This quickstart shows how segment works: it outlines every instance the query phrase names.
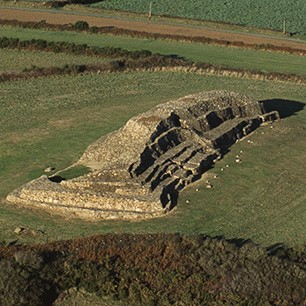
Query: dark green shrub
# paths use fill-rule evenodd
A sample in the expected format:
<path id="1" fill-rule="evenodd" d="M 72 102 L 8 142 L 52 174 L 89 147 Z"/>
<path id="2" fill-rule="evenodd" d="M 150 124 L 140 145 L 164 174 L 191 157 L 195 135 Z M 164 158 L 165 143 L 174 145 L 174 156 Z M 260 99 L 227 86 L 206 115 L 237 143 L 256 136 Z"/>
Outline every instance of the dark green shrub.
<path id="1" fill-rule="evenodd" d="M 135 59 L 139 58 L 143 58 L 152 56 L 152 52 L 148 50 L 142 50 L 138 51 L 134 51 L 131 56 L 131 57 Z"/>
<path id="2" fill-rule="evenodd" d="M 0 304 L 9 306 L 43 305 L 48 305 L 48 295 L 51 289 L 48 283 L 46 282 L 40 277 L 38 267 L 40 267 L 42 263 L 41 259 L 33 253 L 29 254 L 20 254 L 17 255 L 16 260 L 2 260 L 0 263 Z"/>
<path id="3" fill-rule="evenodd" d="M 250 242 L 238 246 L 223 239 L 200 236 L 168 235 L 116 235 L 109 234 L 101 236 L 97 236 L 46 245 L 43 253 L 34 250 L 30 252 L 17 252 L 8 259 L 0 261 L 0 305 L 45 305 L 47 300 L 54 301 L 56 295 L 74 286 L 77 290 L 83 289 L 98 296 L 107 296 L 113 299 L 120 299 L 126 305 L 277 305 L 301 305 L 305 299 L 305 281 L 306 277 L 304 267 L 305 249 L 282 251 L 278 257 L 271 255 L 277 250 L 270 250 L 270 256 L 266 250 Z M 297 264 L 289 261 L 289 254 Z"/>
<path id="4" fill-rule="evenodd" d="M 112 61 L 109 63 L 110 71 L 118 71 L 124 68 L 125 64 L 125 62 L 123 61 L 115 60 L 117 61 Z"/>
<path id="5" fill-rule="evenodd" d="M 94 26 L 93 25 L 90 29 L 90 32 L 93 33 L 98 33 L 99 29 L 98 27 Z"/>
<path id="6" fill-rule="evenodd" d="M 77 30 L 83 31 L 84 30 L 88 30 L 89 28 L 89 24 L 85 21 L 78 21 L 74 24 L 74 28 Z"/>
<path id="7" fill-rule="evenodd" d="M 33 270 L 37 270 L 41 268 L 43 264 L 43 258 L 41 255 L 34 251 L 30 251 L 24 252 L 25 251 L 21 251 L 14 254 L 14 258 L 17 263 L 22 266 L 27 267 L 27 269 Z"/>

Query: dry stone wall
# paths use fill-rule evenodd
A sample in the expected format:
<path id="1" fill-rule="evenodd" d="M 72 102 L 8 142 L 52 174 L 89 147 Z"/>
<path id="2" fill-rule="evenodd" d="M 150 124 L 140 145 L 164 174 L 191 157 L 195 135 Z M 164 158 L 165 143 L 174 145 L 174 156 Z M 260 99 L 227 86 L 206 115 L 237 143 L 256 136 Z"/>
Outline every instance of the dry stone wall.
<path id="1" fill-rule="evenodd" d="M 266 113 L 260 104 L 248 96 L 237 93 L 222 91 L 211 91 L 188 96 L 158 106 L 129 120 L 124 127 L 103 137 L 88 147 L 78 163 L 93 168 L 91 173 L 71 180 L 54 183 L 47 176 L 43 176 L 25 185 L 9 194 L 6 200 L 13 202 L 41 207 L 69 215 L 73 215 L 87 219 L 144 218 L 159 216 L 172 209 L 176 204 L 179 191 L 189 184 L 200 178 L 213 164 L 225 154 L 231 145 L 253 131 L 266 121 L 277 120 L 279 117 L 277 112 Z"/>

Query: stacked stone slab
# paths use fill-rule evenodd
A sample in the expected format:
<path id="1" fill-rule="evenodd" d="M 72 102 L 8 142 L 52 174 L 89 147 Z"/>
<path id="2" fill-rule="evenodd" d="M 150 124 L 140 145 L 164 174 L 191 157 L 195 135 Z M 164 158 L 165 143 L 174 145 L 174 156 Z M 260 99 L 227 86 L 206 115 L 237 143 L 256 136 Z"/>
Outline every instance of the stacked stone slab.
<path id="1" fill-rule="evenodd" d="M 132 118 L 120 129 L 103 137 L 88 147 L 78 163 L 89 167 L 93 170 L 88 174 L 71 180 L 54 183 L 46 175 L 39 178 L 10 193 L 7 197 L 8 201 L 48 208 L 58 212 L 63 212 L 68 215 L 73 214 L 80 217 L 89 219 L 132 218 L 144 218 L 158 216 L 171 209 L 176 203 L 179 191 L 189 184 L 196 180 L 227 152 L 228 148 L 237 141 L 253 131 L 263 123 L 280 118 L 276 112 L 266 113 L 260 103 L 245 95 L 237 93 L 222 91 L 211 91 L 188 96 L 159 105 L 149 111 Z"/>

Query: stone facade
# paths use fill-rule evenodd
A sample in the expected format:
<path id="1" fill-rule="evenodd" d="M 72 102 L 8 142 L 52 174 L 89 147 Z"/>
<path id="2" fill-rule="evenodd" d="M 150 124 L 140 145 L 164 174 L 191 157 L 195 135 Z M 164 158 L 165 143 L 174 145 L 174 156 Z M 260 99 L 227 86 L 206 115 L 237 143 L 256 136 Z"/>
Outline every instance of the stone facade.
<path id="1" fill-rule="evenodd" d="M 93 170 L 88 174 L 71 180 L 55 183 L 49 180 L 47 176 L 43 176 L 25 185 L 9 194 L 7 198 L 8 201 L 48 208 L 55 211 L 88 219 L 143 218 L 158 216 L 172 209 L 176 204 L 179 191 L 189 184 L 198 179 L 219 159 L 225 154 L 231 145 L 253 131 L 265 122 L 280 119 L 277 112 L 266 113 L 260 104 L 248 96 L 236 93 L 223 91 L 211 91 L 188 96 L 158 106 L 129 120 L 124 127 L 103 137 L 88 147 L 78 163 L 89 167 Z"/>

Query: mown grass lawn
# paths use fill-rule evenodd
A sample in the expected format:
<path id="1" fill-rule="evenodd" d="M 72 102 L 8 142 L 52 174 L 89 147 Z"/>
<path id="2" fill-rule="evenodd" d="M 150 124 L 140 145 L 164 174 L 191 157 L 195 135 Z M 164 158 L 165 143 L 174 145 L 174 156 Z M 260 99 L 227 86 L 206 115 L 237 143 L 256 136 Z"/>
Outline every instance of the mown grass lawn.
<path id="1" fill-rule="evenodd" d="M 305 242 L 305 188 L 306 178 L 305 174 L 306 150 L 305 136 L 306 130 L 305 85 L 249 80 L 182 73 L 133 72 L 95 75 L 59 76 L 32 80 L 0 83 L 1 101 L 0 126 L 0 194 L 2 202 L 0 209 L 0 240 L 11 241 L 17 239 L 21 242 L 40 242 L 106 232 L 165 232 L 204 233 L 212 235 L 223 235 L 228 238 L 250 238 L 259 243 L 267 245 L 279 242 L 284 242 L 294 246 Z M 40 176 L 46 167 L 52 166 L 59 170 L 64 168 L 77 161 L 87 146 L 102 135 L 120 127 L 131 117 L 152 107 L 157 104 L 189 94 L 211 89 L 222 89 L 243 92 L 261 100 L 273 99 L 294 100 L 302 103 L 280 101 L 279 104 L 287 107 L 293 105 L 292 115 L 285 118 L 272 129 L 268 126 L 260 129 L 249 137 L 255 144 L 250 144 L 246 140 L 234 145 L 229 153 L 209 172 L 218 174 L 219 178 L 213 181 L 214 188 L 210 190 L 205 189 L 203 181 L 198 183 L 199 193 L 193 185 L 182 192 L 176 209 L 163 218 L 135 222 L 121 221 L 104 221 L 93 223 L 76 220 L 67 220 L 63 217 L 50 215 L 45 212 L 17 207 L 4 203 L 4 199 L 7 193 L 31 179 Z M 43 230 L 45 234 L 19 236 L 13 233 L 16 226 Z M 239 150 L 243 151 L 241 164 L 236 164 L 233 160 Z"/>
<path id="2" fill-rule="evenodd" d="M 265 71 L 270 72 L 292 73 L 305 76 L 306 75 L 305 62 L 305 57 L 291 54 L 240 48 L 232 47 L 225 47 L 196 43 L 137 38 L 133 38 L 126 36 L 118 36 L 102 34 L 91 34 L 72 32 L 51 31 L 22 28 L 14 28 L 6 26 L 0 26 L 0 35 L 9 37 L 20 38 L 21 40 L 42 39 L 49 41 L 63 41 L 72 42 L 78 44 L 85 44 L 102 47 L 108 46 L 117 47 L 133 51 L 138 50 L 148 50 L 166 55 L 173 55 L 181 57 L 191 61 L 202 62 L 236 68 Z"/>

